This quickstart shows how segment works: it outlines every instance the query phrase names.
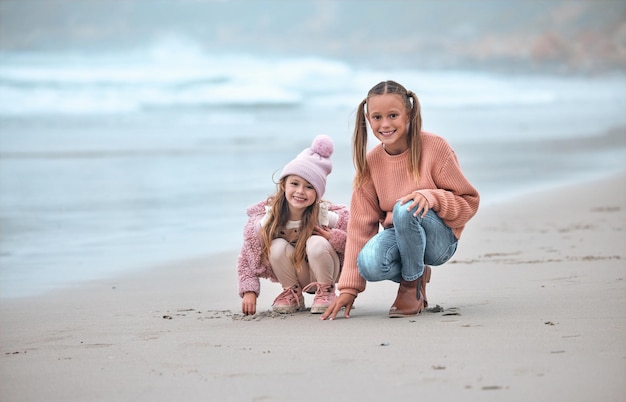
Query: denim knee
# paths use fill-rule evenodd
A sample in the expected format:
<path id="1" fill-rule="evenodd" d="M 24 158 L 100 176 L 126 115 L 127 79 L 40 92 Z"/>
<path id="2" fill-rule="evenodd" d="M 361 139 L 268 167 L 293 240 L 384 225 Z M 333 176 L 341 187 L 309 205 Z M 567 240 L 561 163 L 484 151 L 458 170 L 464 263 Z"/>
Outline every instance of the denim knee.
<path id="1" fill-rule="evenodd" d="M 363 252 L 360 252 L 357 257 L 357 266 L 359 274 L 367 281 L 371 281 L 374 277 L 374 272 L 372 268 L 375 264 L 368 264 L 369 259 L 363 256 Z"/>
<path id="2" fill-rule="evenodd" d="M 414 217 L 411 211 L 407 210 L 409 203 L 405 204 L 401 204 L 401 201 L 399 201 L 394 205 L 393 212 L 393 222 L 395 230 L 402 230 L 405 225 L 410 224 L 413 220 L 417 219 L 418 221 L 421 220 L 421 215 L 418 215 L 418 217 Z"/>
<path id="3" fill-rule="evenodd" d="M 386 229 L 383 233 L 378 235 L 369 242 L 362 248 L 357 257 L 357 267 L 360 275 L 368 281 L 375 282 L 390 279 L 396 277 L 399 271 L 399 266 L 393 262 L 398 258 L 398 250 L 396 246 L 385 241 L 390 239 L 388 235 L 394 230 L 392 229 Z"/>

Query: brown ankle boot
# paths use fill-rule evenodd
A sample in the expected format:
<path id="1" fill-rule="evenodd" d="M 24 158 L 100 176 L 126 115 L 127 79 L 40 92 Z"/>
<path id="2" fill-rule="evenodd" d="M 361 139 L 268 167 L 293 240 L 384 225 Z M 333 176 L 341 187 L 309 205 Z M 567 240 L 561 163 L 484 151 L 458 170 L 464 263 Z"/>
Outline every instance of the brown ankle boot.
<path id="1" fill-rule="evenodd" d="M 424 297 L 419 298 L 418 291 L 420 287 L 421 277 L 413 281 L 409 281 L 401 280 L 396 299 L 389 311 L 389 316 L 392 318 L 405 317 L 419 314 L 424 309 L 423 305 Z"/>

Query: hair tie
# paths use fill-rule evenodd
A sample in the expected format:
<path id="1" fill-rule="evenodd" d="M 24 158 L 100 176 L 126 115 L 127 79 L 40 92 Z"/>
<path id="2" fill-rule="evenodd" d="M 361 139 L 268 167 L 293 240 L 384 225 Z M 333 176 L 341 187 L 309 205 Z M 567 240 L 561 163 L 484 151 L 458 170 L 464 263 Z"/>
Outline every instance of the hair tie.
<path id="1" fill-rule="evenodd" d="M 409 90 L 408 92 L 407 90 L 407 97 L 413 97 L 414 93 L 413 92 Z"/>

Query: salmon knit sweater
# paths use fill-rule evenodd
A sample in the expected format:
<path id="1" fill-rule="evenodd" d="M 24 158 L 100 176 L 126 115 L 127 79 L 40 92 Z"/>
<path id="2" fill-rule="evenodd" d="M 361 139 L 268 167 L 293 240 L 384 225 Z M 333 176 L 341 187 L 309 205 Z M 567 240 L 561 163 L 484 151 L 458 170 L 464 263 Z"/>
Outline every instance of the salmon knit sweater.
<path id="1" fill-rule="evenodd" d="M 367 161 L 370 170 L 371 178 L 365 181 L 361 187 L 354 189 L 351 200 L 350 217 L 344 264 L 338 286 L 340 293 L 347 293 L 356 296 L 365 289 L 366 282 L 359 274 L 356 262 L 358 254 L 367 241 L 378 233 L 381 224 L 384 229 L 392 226 L 392 211 L 396 201 L 416 190 L 427 199 L 429 206 L 451 229 L 458 240 L 466 224 L 476 213 L 479 205 L 479 194 L 462 173 L 456 154 L 445 139 L 431 133 L 422 132 L 422 149 L 419 169 L 420 177 L 418 185 L 408 171 L 409 151 L 396 155 L 388 155 L 381 144 L 368 152 Z"/>

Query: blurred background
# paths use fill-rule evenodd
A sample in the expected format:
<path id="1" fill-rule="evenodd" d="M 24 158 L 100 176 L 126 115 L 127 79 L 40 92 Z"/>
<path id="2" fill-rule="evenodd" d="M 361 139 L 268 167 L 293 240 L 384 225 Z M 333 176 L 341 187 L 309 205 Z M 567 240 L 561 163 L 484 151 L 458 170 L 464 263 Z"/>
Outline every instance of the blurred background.
<path id="1" fill-rule="evenodd" d="M 25 296 L 74 283 L 239 248 L 246 207 L 274 192 L 273 175 L 322 132 L 335 139 L 334 170 L 329 177 L 326 199 L 349 205 L 353 171 L 350 149 L 355 108 L 374 84 L 389 79 L 398 81 L 420 97 L 425 129 L 443 136 L 453 145 L 466 175 L 481 192 L 483 206 L 536 190 L 609 175 L 625 169 L 626 81 L 626 1 L 371 0 L 177 1 L 145 0 L 0 0 L 0 297 Z"/>

